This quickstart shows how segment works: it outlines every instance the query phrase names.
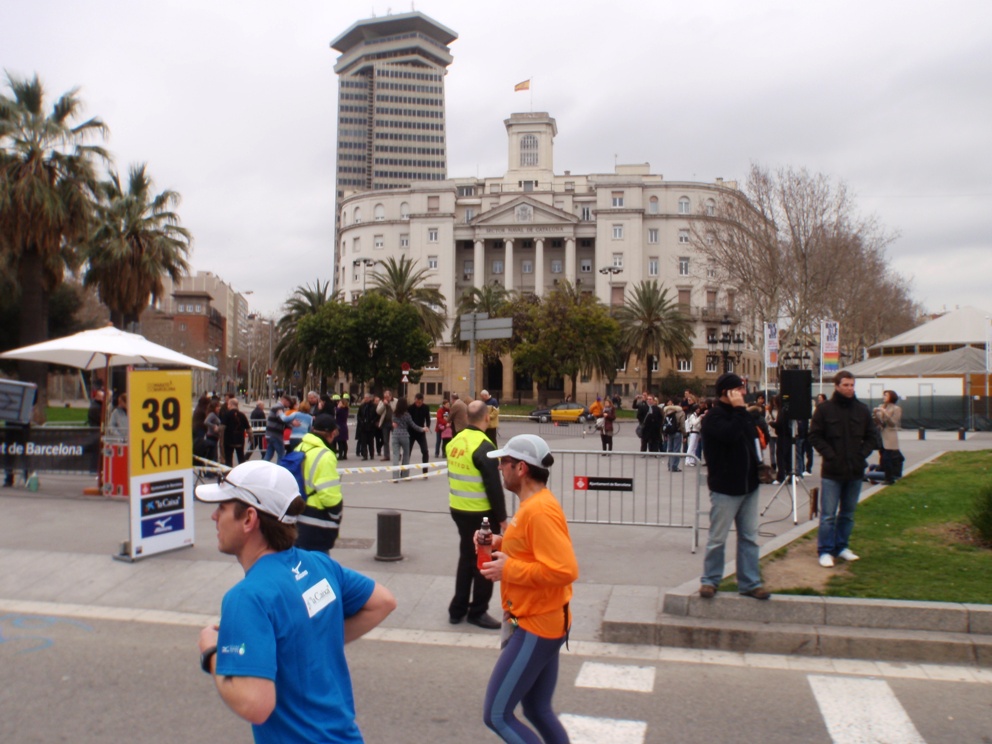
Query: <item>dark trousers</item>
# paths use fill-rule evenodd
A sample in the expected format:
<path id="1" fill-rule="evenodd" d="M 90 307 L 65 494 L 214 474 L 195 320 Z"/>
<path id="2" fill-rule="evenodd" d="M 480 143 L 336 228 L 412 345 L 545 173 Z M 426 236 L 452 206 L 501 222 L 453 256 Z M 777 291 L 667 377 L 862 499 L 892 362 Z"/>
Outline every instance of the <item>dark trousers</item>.
<path id="1" fill-rule="evenodd" d="M 477 559 L 473 534 L 480 528 L 483 517 L 489 517 L 492 523 L 492 514 L 488 511 L 472 512 L 449 509 L 459 533 L 459 558 L 456 572 L 455 593 L 449 605 L 449 616 L 453 619 L 459 620 L 467 615 L 471 617 L 477 617 L 487 612 L 495 584 L 482 576 L 477 567 Z M 494 532 L 498 529 L 498 525 L 492 524 Z"/>
<path id="2" fill-rule="evenodd" d="M 224 447 L 225 463 L 228 467 L 234 467 L 234 453 L 237 452 L 238 458 L 238 464 L 245 462 L 245 457 L 244 444 L 236 445 L 231 444 L 231 445 L 225 443 Z"/>
<path id="3" fill-rule="evenodd" d="M 422 462 L 426 463 L 430 462 L 430 456 L 426 432 L 410 433 L 411 445 L 411 453 L 415 444 L 419 446 L 422 457 Z M 422 471 L 426 474 L 429 470 L 425 467 Z"/>

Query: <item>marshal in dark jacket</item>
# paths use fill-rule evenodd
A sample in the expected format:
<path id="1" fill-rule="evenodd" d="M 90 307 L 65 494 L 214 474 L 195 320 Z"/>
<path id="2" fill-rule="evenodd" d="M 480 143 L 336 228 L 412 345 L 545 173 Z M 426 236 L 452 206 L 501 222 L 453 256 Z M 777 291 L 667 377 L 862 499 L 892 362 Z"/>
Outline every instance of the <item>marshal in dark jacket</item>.
<path id="1" fill-rule="evenodd" d="M 877 445 L 876 432 L 869 408 L 856 398 L 848 398 L 836 392 L 831 399 L 815 407 L 809 431 L 809 441 L 822 457 L 821 477 L 833 480 L 843 481 L 863 479 L 867 465 L 866 460 Z"/>
<path id="2" fill-rule="evenodd" d="M 757 435 L 754 420 L 744 407 L 736 407 L 719 400 L 703 417 L 701 428 L 705 460 L 708 468 L 707 483 L 710 491 L 733 496 L 743 496 L 759 488 L 758 473 L 759 462 L 755 442 Z"/>

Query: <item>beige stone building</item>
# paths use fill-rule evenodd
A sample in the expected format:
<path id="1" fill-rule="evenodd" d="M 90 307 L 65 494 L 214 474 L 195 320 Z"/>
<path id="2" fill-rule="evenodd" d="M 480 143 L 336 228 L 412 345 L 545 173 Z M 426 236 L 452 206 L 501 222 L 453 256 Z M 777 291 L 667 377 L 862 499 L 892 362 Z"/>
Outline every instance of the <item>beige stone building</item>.
<path id="1" fill-rule="evenodd" d="M 564 280 L 614 306 L 623 304 L 625 292 L 643 280 L 657 280 L 694 320 L 695 350 L 691 358 L 676 360 L 675 369 L 684 376 L 716 380 L 719 365 L 707 359 L 707 337 L 720 335 L 724 315 L 738 323 L 735 289 L 718 284 L 717 273 L 692 242 L 691 220 L 714 215 L 719 197 L 737 185 L 718 179 L 711 183 L 667 181 L 645 164 L 617 166 L 613 174 L 556 174 L 553 165 L 553 147 L 558 125 L 548 113 L 514 113 L 505 122 L 508 150 L 507 170 L 501 177 L 455 178 L 391 189 L 343 191 L 339 201 L 335 288 L 350 302 L 361 296 L 377 261 L 405 256 L 432 273 L 433 285 L 445 296 L 449 332 L 422 378 L 422 390 L 432 399 L 447 391 L 467 392 L 468 359 L 448 344 L 458 298 L 468 289 L 495 283 L 511 290 L 543 296 Z M 525 377 L 515 375 L 508 356 L 498 365 L 476 371 L 477 387 L 500 391 L 503 400 L 534 400 L 535 390 Z M 669 360 L 633 360 L 617 374 L 614 391 L 628 398 L 641 390 L 650 362 L 653 382 L 672 368 Z M 756 382 L 760 376 L 760 356 L 753 344 L 761 341 L 742 323 L 747 349 L 734 370 Z M 607 380 L 583 379 L 578 392 L 580 402 L 606 391 Z"/>

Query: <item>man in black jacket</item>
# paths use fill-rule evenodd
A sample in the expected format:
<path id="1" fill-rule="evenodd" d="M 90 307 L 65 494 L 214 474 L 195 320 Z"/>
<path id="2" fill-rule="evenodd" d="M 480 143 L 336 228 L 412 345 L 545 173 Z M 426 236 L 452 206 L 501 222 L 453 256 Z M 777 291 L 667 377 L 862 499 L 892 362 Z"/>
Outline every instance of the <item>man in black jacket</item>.
<path id="1" fill-rule="evenodd" d="M 877 445 L 876 432 L 869 408 L 855 397 L 855 379 L 852 373 L 842 369 L 834 378 L 835 391 L 831 399 L 819 404 L 814 411 L 809 432 L 809 441 L 821 456 L 821 473 L 820 518 L 818 534 L 819 564 L 826 568 L 833 567 L 836 557 L 849 562 L 859 558 L 848 546 L 854 523 L 853 517 L 859 498 L 868 457 Z"/>
<path id="2" fill-rule="evenodd" d="M 725 545 L 732 523 L 737 527 L 737 576 L 739 594 L 761 600 L 769 599 L 770 593 L 762 588 L 759 563 L 758 530 L 758 469 L 759 463 L 756 427 L 744 401 L 745 385 L 740 377 L 732 373 L 725 373 L 715 382 L 718 400 L 702 419 L 702 434 L 705 460 L 708 465 L 708 484 L 711 502 L 709 537 L 706 548 L 699 596 L 712 599 L 723 577 L 725 558 Z"/>

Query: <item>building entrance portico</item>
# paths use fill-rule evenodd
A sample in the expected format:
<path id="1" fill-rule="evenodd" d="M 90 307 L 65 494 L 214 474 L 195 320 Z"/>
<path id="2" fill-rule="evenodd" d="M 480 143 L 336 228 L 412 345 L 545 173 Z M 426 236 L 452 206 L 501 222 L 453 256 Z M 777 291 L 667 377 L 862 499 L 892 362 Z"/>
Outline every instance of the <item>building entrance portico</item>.
<path id="1" fill-rule="evenodd" d="M 472 271 L 464 271 L 458 286 L 459 293 L 470 287 L 482 288 L 485 284 L 498 283 L 507 290 L 543 296 L 563 279 L 578 285 L 578 234 L 583 227 L 575 216 L 525 196 L 521 196 L 483 214 L 457 230 L 455 236 L 461 245 L 470 244 L 473 250 Z M 584 253 L 595 253 L 595 230 L 589 225 L 589 237 L 583 239 Z"/>

